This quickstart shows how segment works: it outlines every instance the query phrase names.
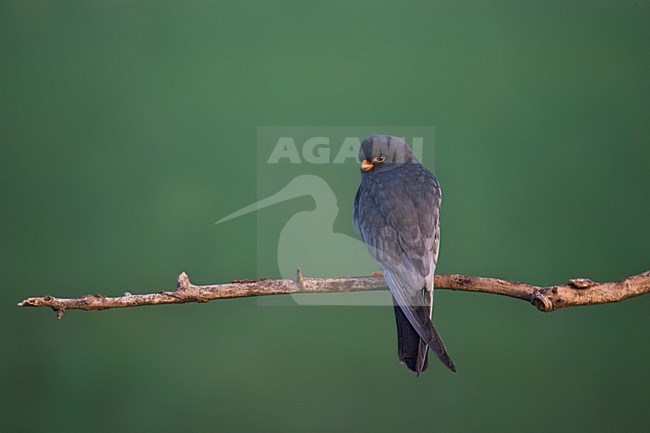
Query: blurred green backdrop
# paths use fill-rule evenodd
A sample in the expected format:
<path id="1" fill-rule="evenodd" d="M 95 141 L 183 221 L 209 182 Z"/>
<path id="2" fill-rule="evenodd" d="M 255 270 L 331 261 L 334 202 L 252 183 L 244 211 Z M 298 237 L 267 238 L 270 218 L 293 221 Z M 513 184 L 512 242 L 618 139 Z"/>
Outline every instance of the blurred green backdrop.
<path id="1" fill-rule="evenodd" d="M 546 285 L 581 276 L 599 280 L 617 279 L 650 269 L 650 55 L 650 4 L 646 1 L 327 2 L 271 1 L 72 2 L 6 1 L 0 2 L 2 238 L 0 432 L 361 431 L 641 432 L 649 429 L 650 295 L 617 304 L 562 310 L 545 316 L 519 300 L 479 294 L 438 292 L 435 319 L 460 371 L 454 376 L 436 363 L 418 379 L 396 361 L 393 312 L 381 307 L 260 307 L 254 299 L 98 312 L 70 312 L 58 323 L 50 310 L 20 310 L 15 303 L 32 294 L 71 296 L 171 289 L 180 270 L 200 284 L 256 276 L 256 217 L 238 219 L 226 228 L 212 222 L 256 199 L 255 173 L 251 172 L 258 125 L 432 125 L 436 127 L 436 172 L 444 190 L 442 243 L 439 272 L 502 277 Z M 341 203 L 336 230 L 352 235 L 351 202 Z M 354 195 L 359 175 L 355 165 L 335 166 Z"/>

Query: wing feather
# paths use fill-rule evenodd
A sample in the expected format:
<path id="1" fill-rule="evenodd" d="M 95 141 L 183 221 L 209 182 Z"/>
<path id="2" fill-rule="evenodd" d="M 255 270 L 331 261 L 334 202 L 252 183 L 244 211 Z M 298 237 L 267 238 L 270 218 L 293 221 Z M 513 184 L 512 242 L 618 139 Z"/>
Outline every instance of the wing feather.
<path id="1" fill-rule="evenodd" d="M 354 220 L 357 231 L 370 250 L 371 254 L 383 269 L 388 269 L 408 280 L 411 288 L 416 291 L 424 287 L 433 290 L 433 276 L 437 262 L 439 239 L 439 210 L 441 198 L 440 189 L 435 177 L 422 166 L 418 164 L 409 164 L 392 171 L 375 175 L 371 182 L 364 178 L 355 198 Z"/>

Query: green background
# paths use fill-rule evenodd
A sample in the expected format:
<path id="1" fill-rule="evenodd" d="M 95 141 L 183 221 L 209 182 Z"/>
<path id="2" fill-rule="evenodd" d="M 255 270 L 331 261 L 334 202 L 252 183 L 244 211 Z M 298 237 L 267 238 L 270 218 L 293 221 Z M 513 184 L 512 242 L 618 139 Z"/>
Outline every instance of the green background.
<path id="1" fill-rule="evenodd" d="M 393 312 L 384 307 L 261 307 L 255 299 L 92 312 L 71 311 L 59 322 L 50 309 L 17 309 L 16 303 L 30 295 L 49 294 L 71 297 L 92 293 L 115 294 L 173 289 L 177 273 L 186 270 L 197 284 L 256 276 L 256 217 L 240 218 L 228 226 L 214 226 L 215 220 L 256 200 L 256 127 L 263 125 L 431 125 L 436 127 L 436 172 L 444 191 L 439 272 L 501 277 L 549 286 L 579 276 L 600 280 L 617 279 L 650 269 L 650 85 L 650 5 L 647 1 L 329 2 L 141 2 L 3 1 L 0 5 L 1 194 L 2 216 L 0 322 L 0 432 L 359 431 L 642 432 L 649 426 L 650 295 L 617 304 L 562 310 L 544 316 L 519 300 L 487 295 L 438 291 L 435 319 L 460 371 L 454 375 L 435 363 L 418 379 L 396 361 Z M 359 175 L 355 164 L 333 166 L 353 197 Z M 335 229 L 353 236 L 350 201 L 342 201 Z M 309 202 L 297 200 L 285 216 Z"/>

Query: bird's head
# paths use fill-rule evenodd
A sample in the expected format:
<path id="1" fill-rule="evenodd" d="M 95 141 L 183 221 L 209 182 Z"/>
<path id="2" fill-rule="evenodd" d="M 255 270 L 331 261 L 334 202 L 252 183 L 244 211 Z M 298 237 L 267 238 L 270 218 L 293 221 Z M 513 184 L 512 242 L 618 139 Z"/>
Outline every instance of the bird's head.
<path id="1" fill-rule="evenodd" d="M 418 162 L 411 150 L 404 140 L 398 137 L 385 135 L 374 135 L 364 139 L 360 146 L 359 157 L 362 172 L 367 173 L 388 170 L 407 163 L 416 163 Z"/>

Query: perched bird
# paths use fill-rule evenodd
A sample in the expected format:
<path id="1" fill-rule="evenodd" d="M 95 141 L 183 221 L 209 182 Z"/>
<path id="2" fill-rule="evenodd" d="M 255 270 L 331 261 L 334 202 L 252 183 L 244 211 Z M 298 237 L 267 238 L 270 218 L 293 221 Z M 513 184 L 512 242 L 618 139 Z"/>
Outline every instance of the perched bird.
<path id="1" fill-rule="evenodd" d="M 433 304 L 434 274 L 437 262 L 440 235 L 439 218 L 441 191 L 437 180 L 415 157 L 406 143 L 399 137 L 376 135 L 367 138 L 362 142 L 359 153 L 362 177 L 355 199 L 353 216 L 355 228 L 382 271 L 393 299 L 397 328 L 399 361 L 418 374 L 426 370 L 428 365 L 427 355 L 429 347 L 450 370 L 457 371 L 444 345 L 431 320 Z"/>

